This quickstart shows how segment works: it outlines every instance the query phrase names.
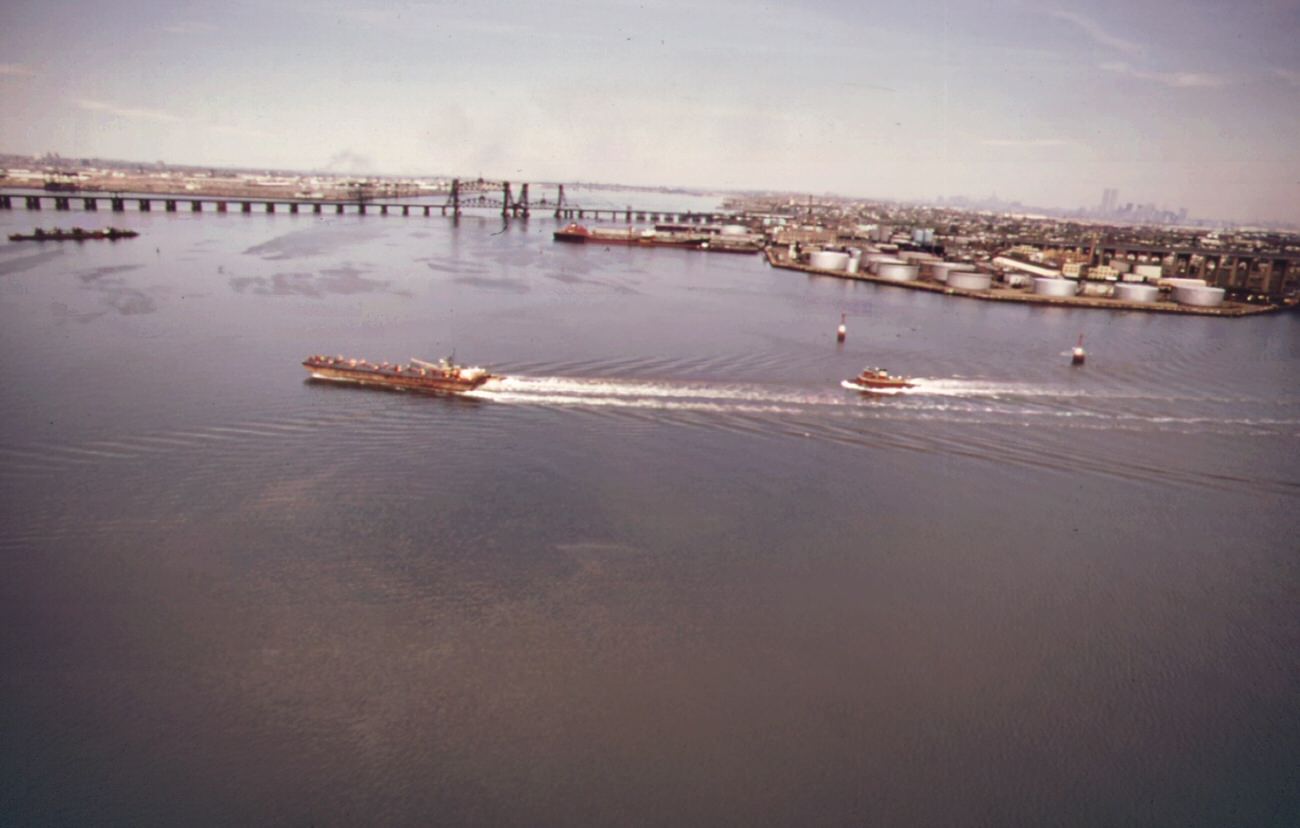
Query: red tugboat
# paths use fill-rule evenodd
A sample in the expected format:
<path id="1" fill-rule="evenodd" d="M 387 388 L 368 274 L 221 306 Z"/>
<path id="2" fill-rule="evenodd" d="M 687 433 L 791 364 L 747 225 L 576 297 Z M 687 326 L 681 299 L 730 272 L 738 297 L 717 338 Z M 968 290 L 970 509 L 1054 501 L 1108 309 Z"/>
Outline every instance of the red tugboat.
<path id="1" fill-rule="evenodd" d="M 915 387 L 915 383 L 905 377 L 890 375 L 885 369 L 877 368 L 866 368 L 855 378 L 851 380 L 846 380 L 841 383 L 843 387 L 868 393 L 877 393 L 897 391 Z"/>
<path id="2" fill-rule="evenodd" d="M 571 223 L 561 229 L 553 232 L 553 240 L 556 241 L 574 243 L 586 243 L 592 234 L 585 226 L 575 223 Z"/>
<path id="3" fill-rule="evenodd" d="M 312 355 L 302 363 L 314 379 L 348 382 L 404 390 L 459 393 L 476 389 L 490 379 L 501 379 L 482 368 L 458 366 L 448 358 L 433 363 L 413 358 L 405 365 L 391 364 L 386 362 L 377 364 L 361 359 Z"/>

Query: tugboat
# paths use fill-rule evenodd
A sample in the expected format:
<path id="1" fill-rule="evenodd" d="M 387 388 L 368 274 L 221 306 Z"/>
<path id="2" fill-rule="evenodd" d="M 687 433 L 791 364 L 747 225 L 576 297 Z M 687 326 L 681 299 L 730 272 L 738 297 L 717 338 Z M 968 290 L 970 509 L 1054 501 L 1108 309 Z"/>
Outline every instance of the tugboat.
<path id="1" fill-rule="evenodd" d="M 591 236 L 591 231 L 584 226 L 576 223 L 571 223 L 561 229 L 553 232 L 553 241 L 576 243 L 585 243 Z"/>
<path id="2" fill-rule="evenodd" d="M 1086 359 L 1086 353 L 1083 347 L 1083 334 L 1080 334 L 1076 345 L 1072 350 L 1071 355 L 1071 364 L 1076 366 L 1083 365 Z"/>
<path id="3" fill-rule="evenodd" d="M 341 356 L 312 355 L 302 363 L 314 379 L 348 382 L 378 386 L 398 390 L 457 393 L 474 390 L 489 380 L 502 378 L 479 367 L 467 367 L 458 365 L 448 358 L 435 363 L 413 358 L 405 366 L 386 362 L 375 364 L 363 359 L 346 359 Z"/>
<path id="4" fill-rule="evenodd" d="M 127 229 L 110 228 L 88 231 L 76 226 L 68 231 L 56 227 L 51 230 L 46 230 L 38 228 L 29 234 L 14 233 L 9 236 L 10 241 L 55 241 L 114 240 L 121 238 L 133 238 L 138 236 L 138 232 Z"/>
<path id="5" fill-rule="evenodd" d="M 908 378 L 889 374 L 884 368 L 866 368 L 855 378 L 851 380 L 846 380 L 841 383 L 843 387 L 868 393 L 875 393 L 896 391 L 916 387 L 914 383 Z"/>

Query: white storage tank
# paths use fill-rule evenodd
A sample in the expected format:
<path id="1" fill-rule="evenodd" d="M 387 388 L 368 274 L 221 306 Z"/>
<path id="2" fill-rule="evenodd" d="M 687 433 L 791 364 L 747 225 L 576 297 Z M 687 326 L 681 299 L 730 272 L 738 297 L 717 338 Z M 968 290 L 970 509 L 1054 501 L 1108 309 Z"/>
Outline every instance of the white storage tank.
<path id="1" fill-rule="evenodd" d="M 862 251 L 852 247 L 849 252 L 849 258 L 846 267 L 846 272 L 852 274 L 857 274 L 860 269 Z"/>
<path id="2" fill-rule="evenodd" d="M 1137 283 L 1120 283 L 1115 285 L 1114 298 L 1120 301 L 1147 303 L 1156 301 L 1159 294 L 1157 286 Z"/>
<path id="3" fill-rule="evenodd" d="M 878 269 L 880 265 L 907 264 L 902 260 L 892 256 L 878 254 L 874 254 L 869 257 L 869 270 L 873 273 L 878 273 Z"/>
<path id="4" fill-rule="evenodd" d="M 974 267 L 971 263 L 940 261 L 934 261 L 923 265 L 922 268 L 923 273 L 928 271 L 928 275 L 936 281 L 941 282 L 946 282 L 948 278 L 949 273 L 960 271 L 973 271 Z"/>
<path id="5" fill-rule="evenodd" d="M 1062 278 L 1039 277 L 1034 279 L 1034 293 L 1039 295 L 1063 297 L 1076 295 L 1077 285 L 1074 281 Z"/>
<path id="6" fill-rule="evenodd" d="M 1160 287 L 1175 288 L 1182 286 L 1189 286 L 1194 287 L 1207 285 L 1205 280 L 1196 278 L 1170 278 L 1159 280 L 1158 284 Z"/>
<path id="7" fill-rule="evenodd" d="M 950 287 L 968 290 L 984 290 L 989 289 L 991 282 L 991 276 L 986 273 L 967 271 L 949 271 L 947 279 L 947 283 Z"/>
<path id="8" fill-rule="evenodd" d="M 849 260 L 849 254 L 844 252 L 823 250 L 810 253 L 810 266 L 817 269 L 846 271 Z"/>
<path id="9" fill-rule="evenodd" d="M 1218 287 L 1187 285 L 1182 285 L 1173 287 L 1173 298 L 1180 304 L 1203 307 L 1216 307 L 1221 305 L 1224 299 L 1225 289 Z"/>
<path id="10" fill-rule="evenodd" d="M 878 277 L 894 281 L 912 281 L 919 278 L 919 265 L 900 262 L 876 262 L 876 273 Z"/>

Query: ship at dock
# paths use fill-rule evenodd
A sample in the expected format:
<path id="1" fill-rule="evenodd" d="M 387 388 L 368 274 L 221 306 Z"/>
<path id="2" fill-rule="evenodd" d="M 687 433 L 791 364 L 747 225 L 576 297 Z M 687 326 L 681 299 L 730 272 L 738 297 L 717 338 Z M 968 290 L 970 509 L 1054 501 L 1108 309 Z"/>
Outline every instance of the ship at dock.
<path id="1" fill-rule="evenodd" d="M 459 393 L 474 390 L 490 380 L 502 378 L 480 367 L 459 366 L 450 359 L 442 359 L 435 363 L 413 358 L 405 365 L 385 362 L 375 363 L 360 359 L 314 355 L 304 360 L 303 364 L 313 379 L 341 382 L 348 382 L 397 390 L 405 390 L 435 393 Z"/>
<path id="2" fill-rule="evenodd" d="M 629 227 L 623 229 L 603 228 L 591 228 L 575 223 L 571 223 L 553 233 L 553 240 L 558 242 L 645 247 L 673 247 L 705 251 L 723 252 L 754 253 L 762 249 L 761 243 L 750 236 L 732 237 L 711 233 L 700 229 L 656 227 L 652 229 L 640 229 Z"/>
<path id="3" fill-rule="evenodd" d="M 94 230 L 85 230 L 79 227 L 75 227 L 68 230 L 57 228 L 46 230 L 39 228 L 28 234 L 15 233 L 9 236 L 10 241 L 74 241 L 97 240 L 113 240 L 138 237 L 138 232 L 129 229 L 109 228 Z"/>

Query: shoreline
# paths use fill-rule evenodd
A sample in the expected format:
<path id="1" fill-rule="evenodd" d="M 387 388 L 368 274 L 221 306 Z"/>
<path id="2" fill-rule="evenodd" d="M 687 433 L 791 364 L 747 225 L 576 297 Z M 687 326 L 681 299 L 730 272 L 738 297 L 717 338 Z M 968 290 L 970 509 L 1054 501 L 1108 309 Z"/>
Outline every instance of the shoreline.
<path id="1" fill-rule="evenodd" d="M 798 271 L 810 274 L 935 293 L 945 296 L 990 301 L 1072 308 L 1237 318 L 1268 314 L 1294 309 L 1286 306 L 1267 304 L 1256 305 L 1237 302 L 1227 302 L 1217 307 L 1202 307 L 1178 304 L 1170 301 L 1143 303 L 1121 301 L 1104 297 L 1079 296 L 1071 297 L 1046 296 L 1034 294 L 1025 289 L 1000 286 L 984 290 L 972 290 L 951 287 L 942 283 L 921 280 L 901 281 L 884 278 L 863 272 L 851 274 L 841 270 L 824 269 L 789 261 L 782 250 L 775 247 L 768 247 L 765 253 L 768 264 L 775 268 Z"/>

